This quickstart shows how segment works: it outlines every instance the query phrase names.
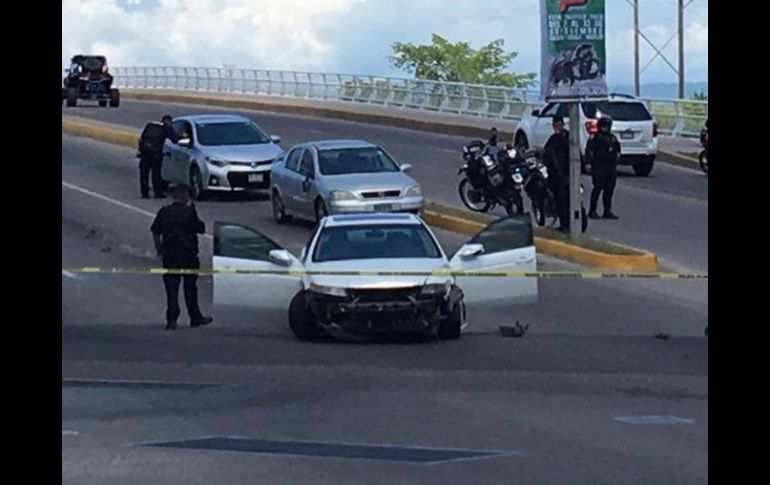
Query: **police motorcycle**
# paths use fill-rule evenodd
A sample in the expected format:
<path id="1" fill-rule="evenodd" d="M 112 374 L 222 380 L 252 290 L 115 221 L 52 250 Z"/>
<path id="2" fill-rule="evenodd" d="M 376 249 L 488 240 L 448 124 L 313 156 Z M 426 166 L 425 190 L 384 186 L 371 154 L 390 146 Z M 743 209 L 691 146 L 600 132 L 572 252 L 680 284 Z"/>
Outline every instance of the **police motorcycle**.
<path id="1" fill-rule="evenodd" d="M 516 151 L 508 145 L 505 149 L 495 153 L 492 147 L 478 139 L 462 147 L 464 164 L 458 169 L 457 175 L 460 179 L 458 186 L 458 191 L 462 202 L 469 209 L 476 212 L 489 212 L 499 205 L 504 207 L 508 215 L 523 214 L 524 210 L 524 204 L 521 192 L 524 182 L 524 174 L 506 170 L 506 165 L 513 169 L 517 155 Z"/>
<path id="2" fill-rule="evenodd" d="M 558 217 L 554 195 L 549 186 L 547 168 L 540 158 L 538 150 L 532 149 L 530 150 L 517 152 L 517 163 L 513 166 L 514 182 L 518 179 L 517 174 L 521 175 L 521 185 L 531 202 L 533 214 L 538 225 L 544 226 L 547 219 L 551 219 L 550 225 L 554 224 Z"/>

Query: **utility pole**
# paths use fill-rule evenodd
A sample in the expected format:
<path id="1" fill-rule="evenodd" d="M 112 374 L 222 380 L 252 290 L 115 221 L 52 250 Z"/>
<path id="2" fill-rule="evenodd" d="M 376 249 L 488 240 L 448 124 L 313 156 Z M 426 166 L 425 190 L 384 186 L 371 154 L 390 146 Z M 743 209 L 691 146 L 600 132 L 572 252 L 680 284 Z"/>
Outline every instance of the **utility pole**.
<path id="1" fill-rule="evenodd" d="M 634 93 L 638 98 L 640 95 L 640 87 L 639 44 L 639 0 L 634 0 L 633 6 L 634 12 Z"/>
<path id="2" fill-rule="evenodd" d="M 570 156 L 569 182 L 570 186 L 569 197 L 570 195 L 569 206 L 570 213 L 569 218 L 570 239 L 575 242 L 581 237 L 583 218 L 582 209 L 581 178 L 582 174 L 581 165 L 581 158 L 580 133 L 582 130 L 580 123 L 580 104 L 577 100 L 569 104 L 569 114 L 570 122 L 569 126 Z"/>
<path id="3" fill-rule="evenodd" d="M 679 47 L 678 57 L 679 55 L 678 64 L 678 80 L 679 84 L 678 89 L 678 95 L 679 99 L 685 99 L 684 86 L 684 0 L 678 0 L 678 27 Z"/>

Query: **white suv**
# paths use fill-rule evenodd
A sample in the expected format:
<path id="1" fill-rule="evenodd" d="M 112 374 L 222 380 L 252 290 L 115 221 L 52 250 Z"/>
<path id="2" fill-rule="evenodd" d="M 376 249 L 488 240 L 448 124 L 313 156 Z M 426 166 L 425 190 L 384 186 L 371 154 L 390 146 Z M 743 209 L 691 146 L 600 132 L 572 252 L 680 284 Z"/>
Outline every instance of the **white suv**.
<path id="1" fill-rule="evenodd" d="M 610 95 L 609 100 L 586 101 L 581 103 L 580 117 L 581 121 L 581 153 L 584 153 L 586 144 L 590 135 L 596 132 L 598 118 L 603 115 L 609 115 L 613 120 L 612 132 L 617 136 L 621 146 L 621 164 L 632 166 L 636 176 L 646 176 L 651 173 L 658 149 L 658 127 L 646 105 L 641 101 L 633 97 L 624 95 Z M 533 148 L 542 148 L 552 133 L 552 118 L 557 115 L 564 117 L 565 125 L 569 129 L 569 109 L 566 103 L 553 102 L 548 104 L 540 110 L 535 110 L 520 121 L 514 135 L 514 145 L 518 147 Z"/>

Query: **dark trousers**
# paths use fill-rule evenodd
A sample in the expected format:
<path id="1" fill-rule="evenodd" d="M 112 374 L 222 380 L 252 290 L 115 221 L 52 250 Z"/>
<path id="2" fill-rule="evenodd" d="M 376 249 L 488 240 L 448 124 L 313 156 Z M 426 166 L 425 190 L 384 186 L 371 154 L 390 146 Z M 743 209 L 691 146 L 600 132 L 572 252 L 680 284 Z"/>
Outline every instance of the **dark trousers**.
<path id="1" fill-rule="evenodd" d="M 197 283 L 198 275 L 194 274 L 164 274 L 163 279 L 165 287 L 167 299 L 167 306 L 166 315 L 167 323 L 175 324 L 181 312 L 178 301 L 179 287 L 183 280 L 183 285 L 184 297 L 188 314 L 192 323 L 202 318 L 202 314 L 198 304 L 198 292 Z"/>
<path id="2" fill-rule="evenodd" d="M 161 163 L 157 161 L 141 160 L 139 164 L 140 174 L 140 186 L 141 196 L 145 198 L 149 196 L 149 180 L 151 174 L 153 190 L 155 197 L 164 197 L 164 192 L 166 188 L 165 182 L 161 177 Z"/>
<path id="3" fill-rule="evenodd" d="M 556 213 L 559 219 L 559 228 L 561 229 L 568 230 L 570 226 L 569 201 L 569 186 L 562 183 L 559 183 L 554 185 L 551 189 L 554 195 L 554 202 Z"/>
<path id="4" fill-rule="evenodd" d="M 593 187 L 590 198 L 590 212 L 595 213 L 597 208 L 598 200 L 599 196 L 602 195 L 604 213 L 608 213 L 612 211 L 612 199 L 616 183 L 617 175 L 616 167 L 607 167 L 595 168 L 592 172 Z"/>

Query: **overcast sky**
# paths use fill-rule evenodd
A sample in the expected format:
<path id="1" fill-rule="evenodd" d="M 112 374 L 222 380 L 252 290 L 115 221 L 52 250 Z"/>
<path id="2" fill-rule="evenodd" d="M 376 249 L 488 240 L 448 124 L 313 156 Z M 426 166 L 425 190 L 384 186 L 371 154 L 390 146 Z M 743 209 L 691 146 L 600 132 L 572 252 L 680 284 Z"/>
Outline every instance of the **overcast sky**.
<path id="1" fill-rule="evenodd" d="M 112 66 L 161 65 L 220 67 L 225 64 L 248 68 L 340 72 L 353 74 L 402 75 L 387 61 L 392 41 L 427 43 L 434 32 L 453 40 L 464 40 L 477 47 L 497 38 L 504 38 L 506 49 L 520 52 L 509 68 L 517 72 L 539 72 L 539 0 L 62 0 L 62 66 L 67 65 L 71 55 L 78 53 L 105 54 Z M 633 83 L 633 57 L 632 10 L 626 0 L 607 0 L 608 82 L 613 85 Z M 693 0 L 685 12 L 685 72 L 687 81 L 705 81 L 708 76 L 708 0 Z M 659 47 L 676 32 L 676 0 L 640 0 L 640 25 L 643 32 Z M 642 74 L 642 83 L 677 81 L 673 72 L 659 57 Z M 673 64 L 678 64 L 675 38 L 664 52 Z M 641 66 L 656 53 L 642 41 Z"/>

